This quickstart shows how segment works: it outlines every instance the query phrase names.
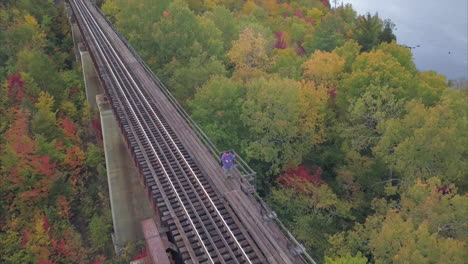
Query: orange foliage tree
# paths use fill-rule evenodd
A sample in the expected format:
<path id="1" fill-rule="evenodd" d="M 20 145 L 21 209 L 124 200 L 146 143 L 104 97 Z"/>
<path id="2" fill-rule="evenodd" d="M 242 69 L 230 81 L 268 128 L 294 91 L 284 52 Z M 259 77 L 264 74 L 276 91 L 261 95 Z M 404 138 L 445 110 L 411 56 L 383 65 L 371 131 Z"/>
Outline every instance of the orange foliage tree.
<path id="1" fill-rule="evenodd" d="M 4 147 L 5 150 L 2 156 L 3 167 L 0 176 L 2 183 L 2 187 L 10 191 L 7 199 L 10 203 L 15 200 L 26 205 L 32 205 L 37 203 L 48 196 L 52 184 L 57 175 L 56 164 L 47 156 L 35 154 L 35 145 L 34 141 L 29 135 L 29 131 L 28 120 L 30 115 L 28 111 L 24 110 L 15 110 L 15 119 L 5 134 L 5 141 L 7 142 Z"/>

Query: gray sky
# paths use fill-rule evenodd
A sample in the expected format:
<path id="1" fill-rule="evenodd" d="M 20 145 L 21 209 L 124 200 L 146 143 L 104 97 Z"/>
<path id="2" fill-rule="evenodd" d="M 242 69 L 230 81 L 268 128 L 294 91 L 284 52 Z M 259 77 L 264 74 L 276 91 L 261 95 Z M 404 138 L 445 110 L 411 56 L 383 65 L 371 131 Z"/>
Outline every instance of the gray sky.
<path id="1" fill-rule="evenodd" d="M 413 49 L 413 54 L 415 63 L 419 70 L 424 71 L 429 70 L 433 70 L 448 77 L 448 79 L 468 78 L 468 25 L 468 7 L 467 0 L 360 0 L 343 0 L 344 3 L 351 3 L 359 15 L 368 12 L 372 14 L 378 12 L 380 18 L 385 19 L 390 18 L 396 25 L 397 30 L 394 33 L 396 34 L 398 43 L 410 46 L 422 45 L 419 48 Z"/>

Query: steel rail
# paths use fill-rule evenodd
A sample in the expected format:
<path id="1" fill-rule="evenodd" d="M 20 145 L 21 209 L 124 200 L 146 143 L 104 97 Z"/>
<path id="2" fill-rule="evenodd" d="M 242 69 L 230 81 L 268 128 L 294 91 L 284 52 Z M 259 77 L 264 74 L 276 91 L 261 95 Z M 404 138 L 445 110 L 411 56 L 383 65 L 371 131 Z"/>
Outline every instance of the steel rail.
<path id="1" fill-rule="evenodd" d="M 212 263 L 214 264 L 214 262 L 200 235 L 197 230 L 195 225 L 191 219 L 189 214 L 178 193 L 174 185 L 162 163 L 152 145 L 149 144 L 153 151 L 158 161 L 161 165 L 161 169 L 163 170 L 171 185 L 171 186 L 188 218 L 205 251 Z M 100 52 L 102 57 L 107 65 L 109 69 L 113 69 L 109 63 L 106 59 L 107 59 L 105 54 L 99 45 L 96 45 Z M 90 33 L 94 39 L 96 43 L 98 43 L 97 39 L 88 23 L 83 19 L 83 20 L 88 28 Z M 120 90 L 123 92 L 123 90 L 114 73 L 114 69 L 110 71 Z M 150 141 L 139 120 L 138 123 L 147 141 L 150 142 Z M 128 98 L 124 95 L 126 99 L 131 111 L 134 116 L 136 116 L 135 112 L 133 108 L 129 103 Z M 78 8 L 78 10 L 83 17 L 84 18 L 83 13 L 76 2 L 82 0 L 72 0 Z"/>
<path id="2" fill-rule="evenodd" d="M 139 120 L 146 120 L 151 122 L 151 127 L 148 122 L 143 122 L 148 130 L 158 132 L 160 140 L 154 134 L 150 133 L 151 138 L 155 142 L 151 141 L 152 144 L 156 145 L 159 152 L 158 155 L 162 156 L 168 169 L 174 176 L 178 175 L 170 165 L 171 163 L 167 154 L 171 155 L 173 160 L 177 161 L 176 155 L 170 151 L 164 151 L 158 142 L 163 142 L 167 149 L 172 149 L 167 142 L 163 140 L 164 135 L 160 132 L 161 128 L 157 128 L 161 125 L 156 124 L 150 116 L 148 109 L 144 107 L 139 108 L 144 104 L 139 96 L 136 96 L 134 91 L 127 90 L 126 93 L 128 98 L 132 99 L 132 104 L 136 106 L 140 111 L 137 112 Z M 212 226 L 215 227 L 216 231 L 223 242 L 225 247 L 229 252 L 233 259 L 238 263 L 235 253 L 232 250 L 225 238 L 223 233 L 218 227 L 216 222 L 217 220 L 213 218 L 208 218 Z M 209 215 L 209 209 L 205 206 L 206 202 L 199 196 L 194 197 L 202 206 L 203 212 L 205 215 Z M 184 187 L 183 195 L 191 206 L 190 208 L 195 208 L 191 199 L 187 193 L 189 191 Z M 215 246 L 216 245 L 212 238 L 208 234 L 209 233 L 206 227 L 205 225 L 201 225 L 202 231 L 207 234 L 207 239 Z M 195 217 L 201 223 L 205 222 L 201 218 L 199 213 L 196 209 L 194 210 Z M 190 184 L 189 186 L 193 194 L 197 192 L 193 184 Z M 181 172 L 185 172 L 180 163 L 175 163 Z M 184 186 L 177 177 L 173 177 L 179 186 Z M 182 175 L 190 181 L 190 177 L 185 173 Z M 219 250 L 215 249 L 220 258 L 222 257 Z M 128 83 L 128 80 L 122 80 L 122 82 Z"/>
<path id="3" fill-rule="evenodd" d="M 157 119 L 173 146 L 176 150 L 185 163 L 187 167 L 195 178 L 219 216 L 221 220 L 237 244 L 239 248 L 242 252 L 248 262 L 251 263 L 249 258 L 245 252 L 230 228 L 227 224 L 222 214 L 221 214 L 203 185 L 198 178 L 192 167 L 186 159 L 184 155 L 166 128 L 167 124 L 163 123 L 155 112 L 150 102 L 146 98 L 144 94 L 142 93 L 130 72 L 127 69 L 115 50 L 107 39 L 105 35 L 102 31 L 90 12 L 87 7 L 83 9 L 85 9 L 97 29 L 103 37 L 101 38 L 106 42 L 107 42 L 110 49 L 114 54 L 115 58 L 120 62 L 121 66 L 130 78 L 134 86 L 136 91 L 141 95 L 145 102 L 148 107 Z M 145 134 L 146 139 L 151 143 L 151 141 L 146 133 L 140 121 L 138 121 L 141 128 Z M 227 249 L 230 250 L 234 260 L 235 259 L 235 255 L 225 240 L 224 242 Z M 158 158 L 158 160 L 162 166 L 167 177 L 167 171 L 164 167 L 162 161 Z M 137 115 L 130 105 L 133 115 L 138 119 Z M 220 237 L 224 238 L 218 226 L 218 230 Z M 190 220 L 190 216 L 187 211 L 183 203 L 182 204 Z M 210 219 L 213 224 L 214 222 L 214 226 L 217 226 L 214 219 Z M 128 106 L 130 104 L 129 100 L 125 94 L 124 96 L 128 102 Z M 175 153 L 171 152 L 172 156 L 177 160 Z M 157 155 L 157 154 L 153 146 L 151 146 L 153 152 Z M 167 141 L 164 141 L 167 147 L 171 148 L 170 147 Z M 98 42 L 96 37 L 93 32 L 93 38 L 95 38 L 96 43 Z M 125 93 L 124 91 L 119 84 L 119 87 L 122 92 Z M 149 114 L 146 108 L 144 108 L 148 116 Z M 204 205 L 205 213 L 208 209 Z M 177 194 L 179 201 L 182 202 L 178 194 Z M 116 77 L 112 71 L 112 73 L 114 78 L 116 79 Z M 124 80 L 119 76 L 123 84 Z M 153 125 L 158 126 L 156 125 L 152 119 Z M 190 198 L 186 199 L 191 203 Z M 103 55 L 105 53 L 101 50 L 100 50 Z M 157 130 L 162 136 L 161 131 Z M 198 222 L 202 223 L 201 218 Z M 90 30 L 90 27 L 87 23 L 87 26 Z M 192 189 L 196 187 L 191 185 Z M 106 64 L 110 65 L 106 60 Z M 117 72 L 117 68 L 113 70 Z M 129 81 L 127 77 L 125 81 Z M 83 13 L 80 9 L 80 13 L 83 14 Z M 159 150 L 163 153 L 165 151 Z M 199 238 L 201 239 L 200 235 L 198 234 Z M 192 225 L 193 225 L 193 221 L 191 221 Z M 128 97 L 132 98 L 130 95 Z M 195 231 L 197 232 L 195 226 Z M 211 257 L 209 253 L 207 254 Z M 142 113 L 139 114 L 142 116 Z M 167 160 L 167 157 L 164 158 Z M 172 186 L 173 184 L 171 179 Z M 206 232 L 206 228 L 204 231 Z"/>
<path id="4" fill-rule="evenodd" d="M 152 118 L 147 108 L 143 107 L 139 114 L 141 120 L 148 120 L 152 124 L 146 123 L 147 127 L 150 131 L 156 131 L 158 135 L 150 134 L 155 143 L 159 151 L 168 165 L 169 169 L 173 174 L 174 176 L 178 175 L 170 165 L 171 163 L 169 159 L 177 161 L 178 157 L 174 153 L 173 147 L 164 140 L 164 136 L 161 132 L 161 124 L 157 124 Z M 227 249 L 234 260 L 238 263 L 236 256 L 231 247 L 226 240 L 223 233 L 218 226 L 215 218 L 211 217 L 207 220 L 214 226 L 224 245 Z M 188 188 L 184 187 L 184 194 L 187 198 L 188 204 L 190 202 L 191 208 L 195 208 L 195 216 L 200 223 L 203 222 L 198 211 L 187 193 L 191 190 L 193 194 L 197 192 L 195 185 L 191 183 Z M 210 214 L 205 201 L 198 195 L 194 198 L 202 204 L 202 212 L 206 215 Z M 140 96 L 133 96 L 128 90 L 128 97 L 137 99 L 132 101 L 136 106 L 145 105 L 143 104 Z M 182 173 L 182 174 L 190 183 L 190 176 L 178 161 L 176 165 Z M 215 245 L 215 243 L 209 235 L 205 225 L 201 225 L 203 231 L 207 234 L 207 238 L 210 240 L 211 244 Z M 156 142 L 162 142 L 167 149 L 172 151 L 164 151 L 162 146 Z M 181 183 L 179 178 L 175 177 L 176 180 L 179 186 L 185 186 Z M 219 256 L 222 257 L 218 250 L 217 250 Z M 153 103 L 151 100 L 149 103 Z"/>
<path id="5" fill-rule="evenodd" d="M 154 73 L 131 45 L 125 39 L 122 35 L 108 19 L 102 11 L 98 7 L 97 11 L 101 14 L 112 29 L 144 68 L 146 71 L 160 87 L 161 91 L 167 96 L 169 100 L 181 115 L 197 134 L 200 139 L 207 147 L 214 157 L 218 158 L 221 153 L 213 142 L 208 137 L 195 121 L 191 118 L 170 92 L 168 88 L 164 84 Z M 291 244 L 293 244 L 298 247 L 303 247 L 278 218 L 275 216 L 274 220 L 280 228 L 282 233 L 287 237 Z M 253 196 L 261 205 L 264 210 L 271 213 L 273 211 L 268 205 L 264 203 L 262 198 L 255 192 Z M 247 178 L 256 174 L 248 165 L 244 160 L 240 161 L 244 164 L 243 169 L 246 173 L 242 176 Z M 301 254 L 303 260 L 307 259 L 308 263 L 317 264 L 305 249 Z M 238 159 L 241 156 L 236 155 Z"/>
<path id="6" fill-rule="evenodd" d="M 136 89 L 140 94 L 160 124 L 161 124 L 164 131 L 171 142 L 175 147 L 178 153 L 182 158 L 185 163 L 190 170 L 192 174 L 195 178 L 207 197 L 210 201 L 213 207 L 219 216 L 220 216 L 223 223 L 226 227 L 242 252 L 249 263 L 251 263 L 250 259 L 245 252 L 230 228 L 225 221 L 223 216 L 221 214 L 203 185 L 200 181 L 198 177 L 193 170 L 191 165 L 187 161 L 181 151 L 179 147 L 175 144 L 174 140 L 167 130 L 163 123 L 161 121 L 159 117 L 149 103 L 145 95 L 141 91 L 138 86 L 138 85 L 118 55 L 118 54 L 107 39 L 102 31 L 95 21 L 93 20 L 97 28 L 104 37 L 103 38 L 107 43 L 110 48 L 122 66 L 122 67 L 128 75 L 136 88 Z M 91 18 L 92 16 L 87 8 L 86 11 L 90 14 Z"/>

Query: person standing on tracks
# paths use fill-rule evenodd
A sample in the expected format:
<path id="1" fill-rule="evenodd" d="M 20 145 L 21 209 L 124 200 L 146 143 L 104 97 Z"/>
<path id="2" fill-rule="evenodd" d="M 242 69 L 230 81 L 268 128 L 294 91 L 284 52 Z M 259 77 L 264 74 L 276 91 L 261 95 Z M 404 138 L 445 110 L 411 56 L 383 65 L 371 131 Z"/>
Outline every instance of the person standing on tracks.
<path id="1" fill-rule="evenodd" d="M 224 152 L 221 157 L 221 163 L 224 169 L 225 176 L 229 178 L 230 177 L 232 176 L 232 171 L 234 166 L 235 160 L 235 156 L 233 153 L 229 152 Z"/>

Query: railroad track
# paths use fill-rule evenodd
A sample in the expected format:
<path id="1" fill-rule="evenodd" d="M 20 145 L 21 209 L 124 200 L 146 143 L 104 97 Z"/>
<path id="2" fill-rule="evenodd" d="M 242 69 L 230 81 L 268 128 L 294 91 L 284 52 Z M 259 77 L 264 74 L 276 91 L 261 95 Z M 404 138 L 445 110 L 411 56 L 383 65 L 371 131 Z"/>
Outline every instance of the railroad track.
<path id="1" fill-rule="evenodd" d="M 265 259 L 250 236 L 241 224 L 235 215 L 211 186 L 208 180 L 203 174 L 159 111 L 151 97 L 145 91 L 137 79 L 116 50 L 93 15 L 86 3 L 81 0 L 70 0 L 75 14 L 81 22 L 80 27 L 88 33 L 84 36 L 96 47 L 96 54 L 105 66 L 105 72 L 112 85 L 106 85 L 106 92 L 118 119 L 137 166 L 142 174 L 149 193 L 155 204 L 162 221 L 169 229 L 170 239 L 179 249 L 177 262 L 194 263 L 264 263 Z"/>

